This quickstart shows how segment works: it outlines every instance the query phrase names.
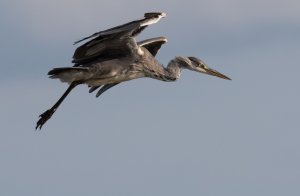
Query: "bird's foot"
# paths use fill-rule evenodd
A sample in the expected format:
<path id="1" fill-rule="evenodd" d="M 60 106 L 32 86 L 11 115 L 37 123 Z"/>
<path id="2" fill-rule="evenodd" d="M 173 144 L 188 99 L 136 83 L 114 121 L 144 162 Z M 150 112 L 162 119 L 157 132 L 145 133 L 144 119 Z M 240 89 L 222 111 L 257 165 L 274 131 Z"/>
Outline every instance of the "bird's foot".
<path id="1" fill-rule="evenodd" d="M 39 116 L 40 118 L 37 123 L 36 125 L 36 129 L 39 129 L 37 128 L 41 129 L 43 125 L 48 121 L 46 120 L 49 120 L 55 111 L 56 110 L 50 109 L 46 111 Z"/>

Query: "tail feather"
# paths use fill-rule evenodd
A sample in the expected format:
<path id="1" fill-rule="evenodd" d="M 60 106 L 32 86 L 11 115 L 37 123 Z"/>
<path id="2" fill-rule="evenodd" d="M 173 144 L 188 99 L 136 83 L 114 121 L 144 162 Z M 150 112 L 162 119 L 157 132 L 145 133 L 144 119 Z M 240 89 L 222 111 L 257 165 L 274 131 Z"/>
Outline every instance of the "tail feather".
<path id="1" fill-rule="evenodd" d="M 88 68 L 76 67 L 64 67 L 60 68 L 55 68 L 49 71 L 48 74 L 50 78 L 54 79 L 58 78 L 59 79 L 63 82 L 71 83 L 75 81 L 83 80 L 88 78 L 90 74 L 89 75 L 89 70 Z"/>

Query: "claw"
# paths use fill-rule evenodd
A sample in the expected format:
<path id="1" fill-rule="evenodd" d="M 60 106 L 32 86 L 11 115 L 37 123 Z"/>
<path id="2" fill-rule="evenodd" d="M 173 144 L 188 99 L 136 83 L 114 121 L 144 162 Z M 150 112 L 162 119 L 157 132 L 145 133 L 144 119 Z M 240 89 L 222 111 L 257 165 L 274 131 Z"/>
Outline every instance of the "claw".
<path id="1" fill-rule="evenodd" d="M 71 91 L 73 88 L 82 83 L 79 81 L 74 81 L 76 82 L 72 82 L 68 88 L 56 103 L 49 109 L 39 116 L 40 118 L 37 123 L 36 125 L 36 129 L 41 129 L 44 124 L 50 119 L 53 114 L 57 109 L 59 106 Z"/>
<path id="2" fill-rule="evenodd" d="M 55 111 L 56 110 L 52 110 L 50 109 L 46 111 L 38 117 L 40 117 L 40 119 L 38 121 L 35 129 L 37 130 L 38 128 L 41 129 L 44 124 L 49 120 Z"/>

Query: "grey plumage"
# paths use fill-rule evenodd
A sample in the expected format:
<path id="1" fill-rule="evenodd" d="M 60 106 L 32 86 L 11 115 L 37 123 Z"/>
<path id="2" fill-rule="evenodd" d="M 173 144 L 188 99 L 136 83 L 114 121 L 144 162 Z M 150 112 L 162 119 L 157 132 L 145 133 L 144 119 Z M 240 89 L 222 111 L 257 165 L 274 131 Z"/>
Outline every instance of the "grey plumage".
<path id="1" fill-rule="evenodd" d="M 148 39 L 138 42 L 137 44 L 141 47 L 143 47 L 147 49 L 152 55 L 152 56 L 156 56 L 156 55 L 158 51 L 161 47 L 161 45 L 166 43 L 167 41 L 168 40 L 164 37 L 158 37 L 154 38 Z M 100 90 L 97 92 L 96 97 L 98 97 L 107 90 L 116 85 L 120 83 L 112 83 L 114 84 L 109 84 L 102 86 Z M 91 87 L 90 88 L 89 93 L 91 93 L 93 92 L 101 86 L 93 86 Z"/>
<path id="2" fill-rule="evenodd" d="M 75 87 L 80 84 L 87 84 L 90 88 L 90 93 L 101 87 L 97 93 L 96 98 L 104 92 L 122 82 L 143 77 L 147 77 L 164 81 L 174 81 L 179 78 L 182 69 L 187 69 L 219 77 L 225 79 L 231 79 L 226 76 L 210 68 L 202 61 L 195 57 L 176 57 L 170 61 L 166 68 L 155 59 L 155 56 L 162 45 L 168 41 L 165 37 L 158 37 L 136 42 L 135 37 L 140 33 L 148 26 L 157 22 L 162 18 L 166 16 L 164 13 L 156 12 L 152 13 L 146 13 L 142 19 L 133 21 L 104 31 L 100 31 L 78 41 L 75 44 L 85 40 L 91 39 L 76 49 L 74 53 L 72 62 L 74 63 L 74 67 L 55 68 L 48 72 L 51 78 L 57 78 L 64 82 L 68 82 L 70 86 L 60 99 L 54 104 L 52 108 L 41 114 L 35 129 L 41 128 L 44 124 L 54 113 L 65 98 L 71 91 Z"/>

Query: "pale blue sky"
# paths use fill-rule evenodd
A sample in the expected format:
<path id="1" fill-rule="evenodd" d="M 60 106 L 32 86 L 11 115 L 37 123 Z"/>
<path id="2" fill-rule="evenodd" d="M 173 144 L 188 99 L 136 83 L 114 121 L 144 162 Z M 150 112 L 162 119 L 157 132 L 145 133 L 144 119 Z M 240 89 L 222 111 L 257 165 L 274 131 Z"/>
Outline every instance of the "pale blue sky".
<path id="1" fill-rule="evenodd" d="M 165 1 L 105 1 L 93 0 L 81 1 L 55 0 L 44 2 L 36 0 L 12 1 L 0 2 L 0 50 L 1 58 L 0 87 L 1 91 L 0 172 L 0 196 L 106 195 L 111 196 L 177 195 L 276 196 L 300 194 L 300 129 L 299 125 L 300 107 L 299 75 L 300 37 L 300 2 L 295 0 L 249 0 Z M 176 55 L 198 56 L 210 66 L 231 77 L 232 82 L 184 70 L 179 81 L 172 83 L 166 83 L 149 79 L 135 80 L 116 86 L 97 99 L 94 94 L 89 94 L 87 86 L 81 86 L 74 90 L 40 132 L 35 132 L 34 127 L 39 115 L 56 101 L 68 86 L 57 81 L 48 79 L 46 73 L 54 67 L 69 66 L 74 49 L 73 42 L 92 33 L 142 17 L 144 12 L 163 11 L 168 15 L 161 22 L 148 28 L 138 39 L 160 36 L 166 36 L 169 42 L 163 47 L 157 57 L 161 63 L 165 64 Z"/>

